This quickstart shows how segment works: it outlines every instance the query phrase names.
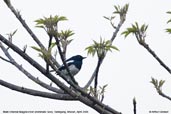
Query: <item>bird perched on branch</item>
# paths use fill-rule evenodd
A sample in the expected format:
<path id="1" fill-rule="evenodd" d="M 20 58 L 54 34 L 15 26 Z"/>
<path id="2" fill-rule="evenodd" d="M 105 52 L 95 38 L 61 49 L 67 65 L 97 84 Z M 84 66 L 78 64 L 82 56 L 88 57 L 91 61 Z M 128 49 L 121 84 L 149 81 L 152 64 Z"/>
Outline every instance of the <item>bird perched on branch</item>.
<path id="1" fill-rule="evenodd" d="M 83 60 L 84 59 L 87 57 L 83 57 L 80 55 L 76 55 L 74 56 L 73 56 L 70 58 L 66 60 L 66 63 L 70 72 L 72 76 L 75 76 L 80 70 L 82 66 Z M 63 65 L 59 68 L 59 72 L 60 70 L 63 74 L 68 75 L 69 75 L 67 70 L 65 66 Z"/>

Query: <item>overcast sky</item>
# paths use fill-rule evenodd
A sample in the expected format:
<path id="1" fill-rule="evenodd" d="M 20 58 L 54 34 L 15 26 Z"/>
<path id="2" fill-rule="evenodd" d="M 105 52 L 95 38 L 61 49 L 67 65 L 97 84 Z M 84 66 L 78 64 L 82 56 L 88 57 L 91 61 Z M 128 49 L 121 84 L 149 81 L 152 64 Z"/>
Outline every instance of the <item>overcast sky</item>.
<path id="1" fill-rule="evenodd" d="M 86 47 L 92 44 L 92 40 L 99 40 L 101 37 L 105 39 L 110 39 L 112 35 L 113 29 L 108 21 L 103 18 L 103 16 L 110 16 L 114 10 L 114 5 L 119 5 L 123 6 L 124 4 L 129 3 L 129 8 L 126 20 L 114 42 L 114 45 L 118 47 L 120 51 L 113 51 L 112 53 L 108 53 L 100 70 L 99 77 L 99 84 L 102 85 L 108 84 L 108 85 L 105 95 L 104 103 L 121 112 L 124 114 L 133 114 L 133 110 L 132 99 L 135 97 L 137 101 L 137 114 L 147 114 L 151 111 L 168 111 L 169 114 L 171 113 L 171 102 L 168 100 L 158 95 L 152 84 L 150 83 L 151 77 L 158 79 L 162 79 L 166 81 L 163 87 L 163 92 L 171 96 L 171 75 L 142 47 L 138 44 L 134 36 L 130 35 L 126 40 L 120 33 L 123 31 L 133 23 L 137 22 L 140 24 L 148 24 L 149 26 L 147 33 L 146 41 L 149 45 L 168 66 L 171 67 L 171 56 L 170 51 L 171 47 L 170 42 L 171 42 L 170 35 L 165 32 L 165 29 L 170 26 L 166 23 L 171 17 L 166 12 L 170 10 L 171 12 L 171 1 L 167 0 L 99 0 L 26 0 L 16 0 L 11 3 L 20 11 L 23 17 L 30 27 L 45 45 L 47 45 L 48 38 L 45 32 L 41 29 L 35 28 L 35 20 L 44 16 L 55 15 L 61 15 L 66 16 L 69 20 L 66 22 L 61 22 L 59 28 L 64 29 L 69 29 L 74 30 L 75 35 L 72 37 L 74 40 L 69 47 L 67 57 L 79 54 L 87 57 Z M 89 114 L 95 114 L 98 113 L 77 101 L 73 102 L 61 101 L 57 101 L 49 99 L 32 96 L 16 92 L 0 86 L 0 114 L 5 110 L 9 111 L 12 110 L 29 110 L 33 111 L 38 110 L 62 111 L 69 110 L 75 111 L 84 110 L 89 112 Z M 16 44 L 21 48 L 26 44 L 28 45 L 27 53 L 29 54 L 42 64 L 45 62 L 39 58 L 37 53 L 29 47 L 35 45 L 31 38 L 8 8 L 1 0 L 0 3 L 0 34 L 6 36 L 6 34 L 15 30 L 18 29 L 13 41 Z M 17 85 L 37 89 L 43 89 L 29 80 L 13 66 L 0 60 L 0 79 L 8 81 Z M 84 85 L 91 75 L 97 62 L 97 58 L 89 56 L 84 62 L 83 66 L 76 78 L 80 85 Z M 33 74 L 43 80 L 47 79 L 39 73 L 35 71 L 30 65 L 25 63 L 20 57 L 13 53 L 15 59 Z M 1 50 L 0 55 L 3 55 Z"/>

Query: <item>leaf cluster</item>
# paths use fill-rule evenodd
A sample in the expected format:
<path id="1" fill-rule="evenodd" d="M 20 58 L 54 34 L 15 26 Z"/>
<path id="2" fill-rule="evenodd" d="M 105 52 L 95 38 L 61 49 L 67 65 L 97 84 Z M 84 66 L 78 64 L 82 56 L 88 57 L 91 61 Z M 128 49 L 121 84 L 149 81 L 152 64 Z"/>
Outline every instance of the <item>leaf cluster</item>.
<path id="1" fill-rule="evenodd" d="M 113 15 L 108 17 L 104 16 L 103 17 L 108 20 L 114 29 L 118 28 L 114 25 L 114 22 L 113 22 L 116 17 L 115 14 L 119 14 L 121 23 L 123 23 L 125 21 L 127 12 L 128 10 L 129 4 L 127 4 L 122 7 L 118 5 L 117 7 L 116 5 L 114 6 L 115 10 L 113 13 Z"/>
<path id="2" fill-rule="evenodd" d="M 122 7 L 118 5 L 119 6 L 114 5 L 114 7 L 116 11 L 112 12 L 118 14 L 122 14 L 122 15 L 127 13 L 129 6 L 129 4 L 126 4 L 126 5 Z"/>
<path id="3" fill-rule="evenodd" d="M 98 42 L 94 40 L 93 39 L 93 44 L 87 47 L 86 49 L 88 54 L 89 54 L 93 56 L 97 53 L 97 55 L 100 59 L 102 57 L 103 58 L 107 51 L 112 51 L 112 49 L 118 50 L 118 51 L 120 50 L 116 47 L 112 45 L 110 40 L 104 41 L 106 40 L 102 40 L 102 38 L 100 38 L 100 42 Z"/>
<path id="4" fill-rule="evenodd" d="M 151 81 L 149 81 L 153 84 L 159 94 L 160 93 L 162 92 L 162 87 L 165 82 L 165 80 L 162 80 L 158 81 L 157 79 L 151 78 Z"/>
<path id="5" fill-rule="evenodd" d="M 37 20 L 35 20 L 36 24 L 36 27 L 41 28 L 43 28 L 48 34 L 52 36 L 56 34 L 58 28 L 57 24 L 58 26 L 58 22 L 62 21 L 66 21 L 68 19 L 64 16 L 57 16 L 59 15 L 51 16 L 51 15 L 48 17 L 41 18 Z"/>
<path id="6" fill-rule="evenodd" d="M 8 36 L 9 41 L 13 42 L 12 41 L 12 37 L 16 34 L 17 30 L 16 28 L 16 30 L 12 32 L 7 34 Z"/>
<path id="7" fill-rule="evenodd" d="M 116 5 L 114 6 L 115 10 L 113 13 L 115 14 L 119 14 L 120 16 L 120 18 L 123 22 L 125 20 L 127 11 L 128 11 L 129 5 L 129 4 L 124 5 L 126 6 L 121 7 L 118 5 L 117 7 Z"/>
<path id="8" fill-rule="evenodd" d="M 134 25 L 133 23 L 132 26 L 128 28 L 123 32 L 120 34 L 124 35 L 125 39 L 128 35 L 132 34 L 135 35 L 139 43 L 141 43 L 145 42 L 146 33 L 148 26 L 149 25 L 144 24 L 139 27 L 138 23 L 136 21 Z"/>
<path id="9" fill-rule="evenodd" d="M 74 35 L 75 33 L 71 30 L 68 29 L 68 30 L 63 31 L 65 30 L 60 30 L 62 31 L 58 33 L 58 38 L 59 38 L 62 45 L 62 47 L 64 47 L 70 44 L 73 39 L 67 39 L 70 37 Z"/>
<path id="10" fill-rule="evenodd" d="M 167 28 L 166 31 L 167 32 L 170 34 L 171 32 L 171 28 Z M 168 23 L 166 24 L 171 23 L 171 19 L 170 18 L 167 22 Z M 170 15 L 171 13 L 171 11 L 167 11 L 169 12 L 165 12 Z"/>
<path id="11" fill-rule="evenodd" d="M 44 49 L 38 47 L 32 46 L 31 48 L 39 52 L 39 55 L 40 57 L 48 62 L 50 60 L 51 54 L 53 47 L 55 47 L 56 43 L 52 43 L 50 47 L 50 49 L 49 47 L 47 51 Z"/>
<path id="12" fill-rule="evenodd" d="M 115 17 L 115 16 L 108 17 L 104 16 L 103 17 L 108 20 L 114 29 L 116 29 L 116 28 L 113 21 Z"/>
<path id="13" fill-rule="evenodd" d="M 74 35 L 73 31 L 68 29 L 68 30 L 63 31 L 65 30 L 61 30 L 60 34 L 59 32 L 58 35 L 61 39 L 66 39 L 71 36 Z"/>
<path id="14" fill-rule="evenodd" d="M 102 102 L 104 98 L 104 95 L 106 91 L 106 89 L 108 85 L 109 84 L 107 84 L 103 86 L 99 86 L 99 88 L 95 93 L 95 87 L 94 89 L 91 85 L 90 88 L 90 90 L 89 88 L 87 92 L 92 96 L 95 96 L 96 97 Z"/>
<path id="15" fill-rule="evenodd" d="M 69 30 L 62 30 L 59 32 L 58 28 L 58 24 L 59 22 L 69 20 L 64 16 L 57 16 L 59 15 L 52 16 L 50 15 L 49 17 L 45 17 L 35 20 L 36 23 L 36 27 L 41 28 L 43 28 L 49 36 L 49 38 L 52 39 L 52 37 L 59 39 L 56 41 L 59 41 L 59 45 L 60 45 L 62 49 L 63 47 L 63 54 L 65 55 L 67 47 L 71 42 L 74 39 L 67 39 L 70 37 L 75 34 L 74 33 L 73 31 L 68 29 Z M 51 53 L 51 51 L 51 50 L 48 51 L 50 51 L 48 54 L 44 54 L 47 55 Z M 52 40 L 48 40 L 50 41 Z"/>

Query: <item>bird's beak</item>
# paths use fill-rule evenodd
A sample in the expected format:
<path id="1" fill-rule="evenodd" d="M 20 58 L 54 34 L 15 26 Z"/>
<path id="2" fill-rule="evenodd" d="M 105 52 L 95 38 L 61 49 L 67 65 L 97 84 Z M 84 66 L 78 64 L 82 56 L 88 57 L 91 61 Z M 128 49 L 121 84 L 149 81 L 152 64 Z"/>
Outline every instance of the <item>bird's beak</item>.
<path id="1" fill-rule="evenodd" d="M 83 59 L 87 58 L 88 57 L 83 57 Z"/>

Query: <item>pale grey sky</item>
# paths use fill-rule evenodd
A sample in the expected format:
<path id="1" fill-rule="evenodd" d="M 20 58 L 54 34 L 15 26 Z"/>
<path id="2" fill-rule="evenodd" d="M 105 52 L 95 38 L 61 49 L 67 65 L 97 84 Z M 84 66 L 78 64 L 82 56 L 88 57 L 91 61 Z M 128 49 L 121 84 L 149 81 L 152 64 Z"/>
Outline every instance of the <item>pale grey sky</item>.
<path id="1" fill-rule="evenodd" d="M 106 39 L 110 39 L 112 35 L 113 30 L 109 22 L 104 19 L 103 16 L 110 16 L 114 10 L 113 5 L 122 5 L 129 3 L 129 8 L 126 21 L 114 42 L 114 45 L 118 47 L 120 51 L 114 51 L 108 54 L 100 70 L 99 79 L 99 84 L 101 85 L 108 84 L 107 91 L 105 95 L 104 103 L 125 114 L 133 114 L 133 109 L 132 100 L 135 96 L 137 100 L 137 114 L 147 114 L 151 111 L 167 111 L 171 114 L 171 102 L 168 100 L 159 96 L 151 83 L 149 83 L 152 77 L 165 80 L 167 80 L 163 87 L 163 91 L 167 94 L 171 96 L 171 91 L 170 87 L 171 81 L 171 75 L 162 67 L 159 64 L 145 49 L 138 44 L 134 36 L 130 35 L 128 38 L 124 39 L 124 37 L 120 35 L 122 31 L 136 21 L 141 24 L 145 23 L 149 25 L 146 41 L 149 45 L 170 68 L 171 56 L 170 51 L 171 47 L 170 42 L 171 42 L 170 35 L 165 32 L 165 28 L 170 27 L 166 23 L 170 16 L 165 12 L 171 10 L 171 1 L 155 0 L 99 0 L 58 0 L 50 0 L 52 1 L 44 0 L 28 0 L 26 1 L 16 0 L 11 3 L 21 12 L 22 16 L 45 45 L 48 39 L 44 31 L 35 27 L 34 19 L 35 20 L 44 16 L 55 15 L 65 15 L 70 21 L 60 23 L 61 29 L 70 29 L 74 30 L 75 34 L 72 38 L 74 38 L 74 40 L 69 47 L 67 55 L 69 57 L 76 54 L 88 55 L 84 49 L 92 43 L 92 40 L 99 40 L 100 36 Z M 49 110 L 53 111 L 57 110 L 88 110 L 89 114 L 94 114 L 97 113 L 78 101 L 72 102 L 57 101 L 38 97 L 31 96 L 12 91 L 1 86 L 0 87 L 0 114 L 4 110 Z M 14 38 L 14 43 L 18 44 L 22 48 L 26 43 L 29 46 L 35 45 L 29 35 L 22 27 L 18 21 L 4 3 L 0 0 L 0 18 L 1 16 L 0 26 L 1 34 L 5 36 L 8 33 L 17 29 L 18 29 L 17 33 Z M 40 87 L 30 81 L 14 67 L 0 60 L 0 67 L 1 69 L 0 78 L 21 86 L 39 89 Z M 84 85 L 91 75 L 94 69 L 96 62 L 96 58 L 89 56 L 84 62 L 82 69 L 76 77 L 80 85 Z M 39 59 L 37 52 L 34 51 L 29 47 L 28 48 L 27 52 L 37 59 L 40 63 L 44 64 L 43 60 Z M 14 53 L 15 59 L 31 71 L 35 70 L 29 65 L 24 63 L 22 59 Z M 39 76 L 41 73 L 32 72 L 35 76 Z M 44 80 L 47 79 L 41 76 L 39 78 Z M 2 54 L 1 50 L 0 54 Z"/>

